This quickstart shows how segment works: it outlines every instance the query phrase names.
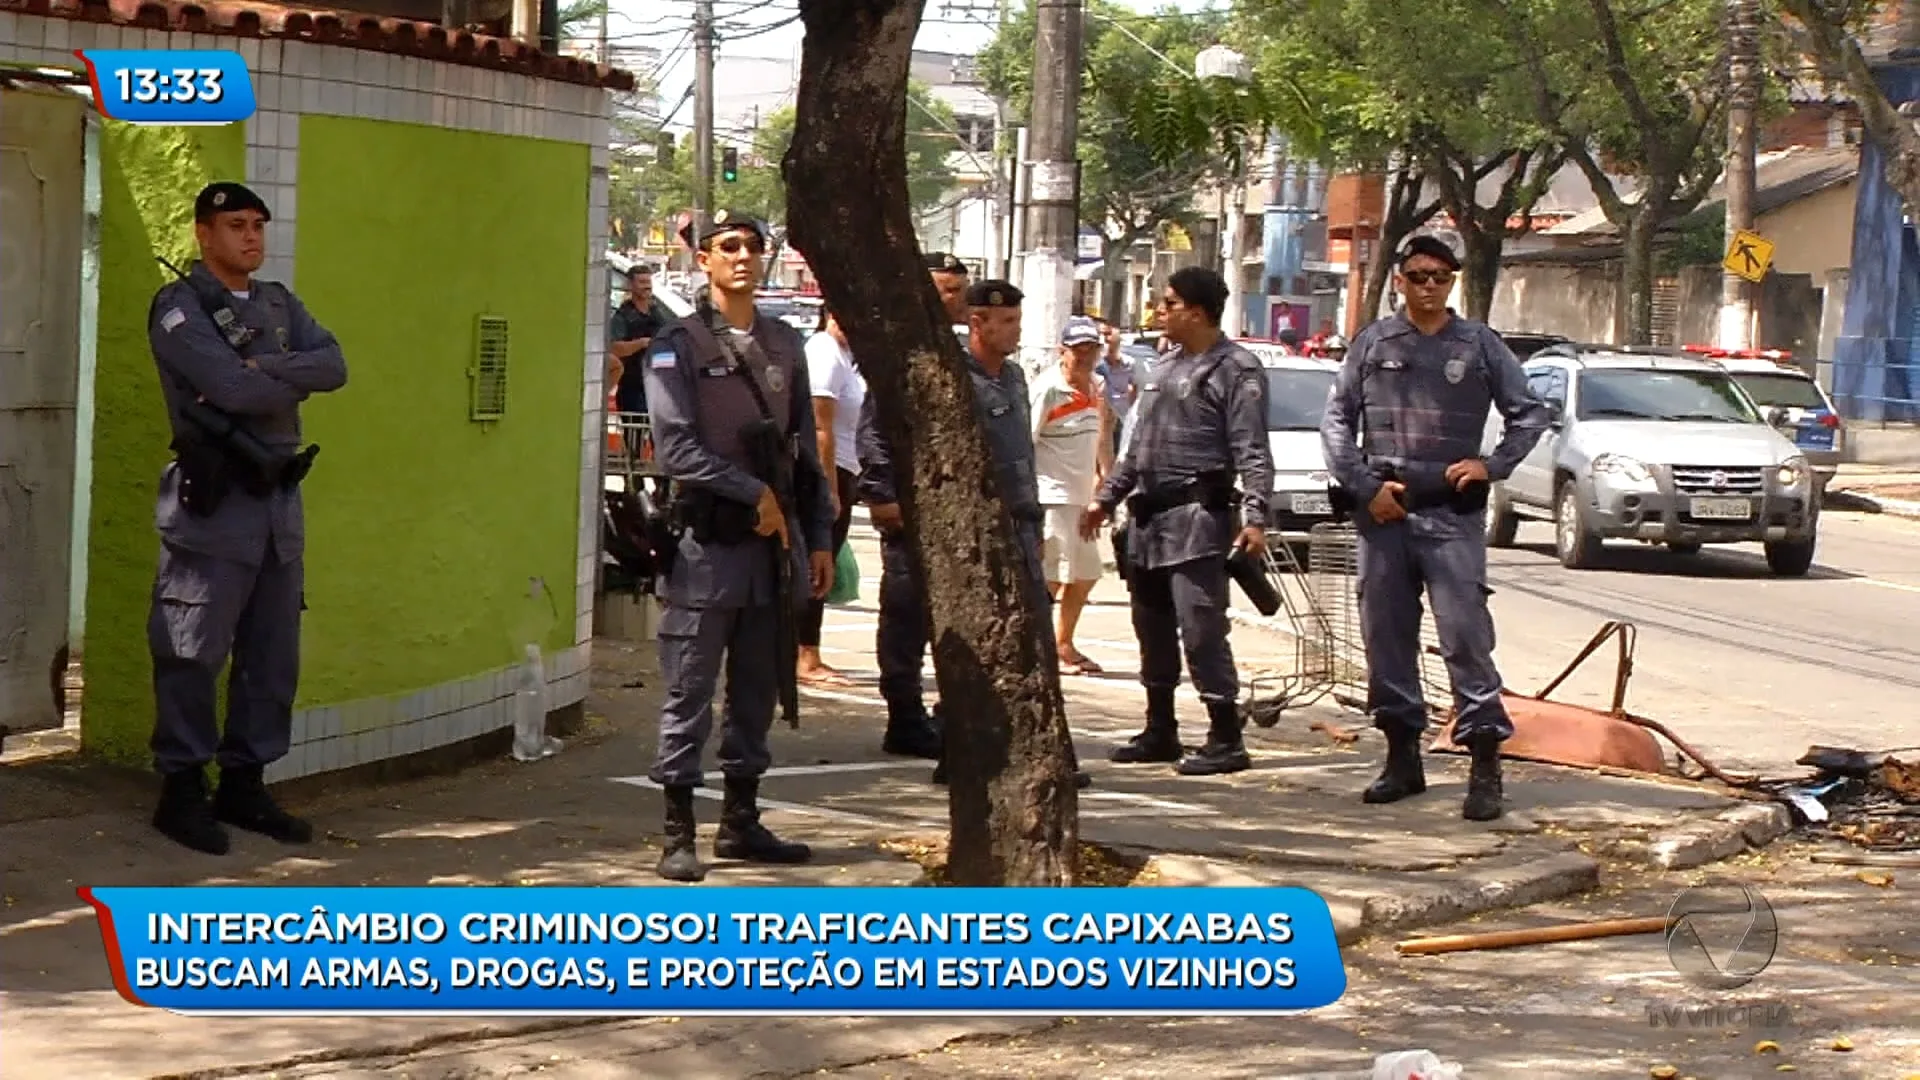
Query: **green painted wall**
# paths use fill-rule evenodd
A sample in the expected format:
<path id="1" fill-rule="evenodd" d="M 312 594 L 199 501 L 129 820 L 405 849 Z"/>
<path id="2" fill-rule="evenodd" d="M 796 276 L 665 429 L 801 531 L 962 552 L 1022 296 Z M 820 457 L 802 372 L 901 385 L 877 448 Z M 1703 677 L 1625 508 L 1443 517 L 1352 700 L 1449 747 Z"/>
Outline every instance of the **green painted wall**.
<path id="1" fill-rule="evenodd" d="M 169 275 L 153 259 L 159 253 L 180 265 L 193 256 L 192 202 L 199 189 L 212 180 L 242 178 L 245 165 L 244 127 L 139 127 L 108 121 L 100 132 L 101 217 L 96 375 L 93 384 L 94 440 L 87 585 L 83 743 L 88 750 L 128 764 L 145 764 L 152 715 L 151 668 L 145 637 L 147 610 L 159 545 L 153 522 L 153 503 L 170 436 L 145 328 L 149 300 Z"/>
<path id="2" fill-rule="evenodd" d="M 560 649 L 573 643 L 582 417 L 589 149 L 576 145 L 360 119 L 308 116 L 300 120 L 295 287 L 311 311 L 342 340 L 350 373 L 347 387 L 303 406 L 306 436 L 323 448 L 305 490 L 309 540 L 301 702 L 316 705 L 417 690 L 517 661 L 527 640 Z M 506 315 L 511 337 L 507 416 L 495 424 L 468 420 L 476 316 Z"/>

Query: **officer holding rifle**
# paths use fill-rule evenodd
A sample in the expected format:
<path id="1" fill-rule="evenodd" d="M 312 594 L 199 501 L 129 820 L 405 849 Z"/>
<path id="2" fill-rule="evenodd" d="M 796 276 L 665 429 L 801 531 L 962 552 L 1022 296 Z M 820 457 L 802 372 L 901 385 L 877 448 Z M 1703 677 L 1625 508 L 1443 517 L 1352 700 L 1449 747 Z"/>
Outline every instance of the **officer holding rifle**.
<path id="1" fill-rule="evenodd" d="M 694 789 L 702 783 L 701 755 L 712 727 L 716 684 L 724 660 L 728 689 L 718 761 L 726 780 L 722 816 L 714 847 L 716 858 L 794 864 L 811 858 L 807 845 L 782 841 L 760 823 L 756 789 L 771 760 L 768 739 L 776 702 L 795 720 L 796 623 L 808 600 L 824 598 L 833 583 L 832 505 L 818 455 L 803 342 L 790 325 L 758 314 L 753 303 L 767 247 L 767 233 L 757 221 L 722 211 L 682 231 L 710 285 L 690 315 L 659 331 L 643 357 L 656 458 L 675 491 L 672 546 L 660 554 L 668 564 L 658 636 L 661 673 L 667 684 L 651 778 L 665 791 L 665 844 L 657 873 L 667 880 L 692 882 L 706 875 L 695 851 Z"/>
<path id="2" fill-rule="evenodd" d="M 340 345 L 284 285 L 251 278 L 264 260 L 264 229 L 271 212 L 257 194 L 236 182 L 206 186 L 195 202 L 195 234 L 201 257 L 155 295 L 150 311 L 149 336 L 171 425 L 175 458 L 163 471 L 155 515 L 162 543 L 148 627 L 157 711 L 151 746 L 164 786 L 153 824 L 163 834 L 192 850 L 223 855 L 231 845 L 223 823 L 295 844 L 311 841 L 311 825 L 281 810 L 266 791 L 264 768 L 288 752 L 298 671 L 305 538 L 300 487 L 318 447 L 302 447 L 299 405 L 311 395 L 341 389 L 348 377 Z M 231 656 L 225 731 L 216 720 L 216 678 Z M 209 799 L 206 765 L 218 760 L 219 786 Z"/>

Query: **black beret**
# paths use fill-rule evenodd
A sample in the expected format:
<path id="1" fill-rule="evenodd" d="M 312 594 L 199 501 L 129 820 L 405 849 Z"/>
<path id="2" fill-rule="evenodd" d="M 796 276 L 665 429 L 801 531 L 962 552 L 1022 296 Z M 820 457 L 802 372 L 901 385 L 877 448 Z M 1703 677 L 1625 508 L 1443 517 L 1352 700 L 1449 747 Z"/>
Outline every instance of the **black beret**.
<path id="1" fill-rule="evenodd" d="M 1402 267 L 1412 258 L 1418 256 L 1426 256 L 1442 262 L 1451 270 L 1457 272 L 1463 266 L 1450 245 L 1437 236 L 1430 234 L 1421 234 L 1410 238 L 1402 246 L 1395 266 Z"/>
<path id="2" fill-rule="evenodd" d="M 967 265 L 951 253 L 943 252 L 932 252 L 925 255 L 926 267 L 930 272 L 969 275 L 970 271 Z"/>
<path id="3" fill-rule="evenodd" d="M 696 250 L 704 249 L 711 240 L 724 233 L 743 230 L 750 232 L 764 244 L 767 240 L 767 230 L 758 220 L 749 215 L 741 214 L 722 209 L 713 213 L 710 219 L 704 222 L 690 222 L 680 230 L 681 239 Z"/>
<path id="4" fill-rule="evenodd" d="M 255 192 L 240 183 L 223 181 L 210 184 L 203 188 L 195 200 L 195 221 L 206 221 L 216 214 L 230 212 L 257 211 L 266 220 L 271 220 L 271 214 L 266 204 Z"/>
<path id="5" fill-rule="evenodd" d="M 1018 308 L 1023 300 L 1023 293 L 1009 282 L 1002 280 L 984 280 L 971 285 L 966 294 L 968 306 L 986 308 Z"/>

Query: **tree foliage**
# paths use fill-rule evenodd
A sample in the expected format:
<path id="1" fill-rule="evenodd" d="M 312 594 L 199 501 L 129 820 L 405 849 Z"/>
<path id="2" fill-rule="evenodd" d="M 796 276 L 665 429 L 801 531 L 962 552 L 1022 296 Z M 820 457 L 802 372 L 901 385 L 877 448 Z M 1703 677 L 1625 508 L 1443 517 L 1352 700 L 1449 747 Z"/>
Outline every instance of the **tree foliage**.
<path id="1" fill-rule="evenodd" d="M 1198 52 L 1216 41 L 1225 28 L 1225 15 L 1209 12 L 1180 16 L 1143 17 L 1101 0 L 1090 0 L 1083 24 L 1083 81 L 1079 103 L 1077 156 L 1081 167 L 1080 220 L 1103 231 L 1106 261 L 1115 278 L 1125 270 L 1118 256 L 1163 223 L 1190 224 L 1196 216 L 1195 196 L 1206 181 L 1236 174 L 1241 166 L 1236 154 L 1260 127 L 1259 106 L 1225 92 L 1203 107 L 1195 96 L 1210 93 L 1196 80 L 1181 74 L 1192 71 Z M 1011 113 L 1025 122 L 1030 115 L 1036 8 L 1031 0 L 1008 21 L 977 60 L 988 92 L 1008 102 Z M 1190 127 L 1200 115 L 1214 115 L 1228 137 Z M 1125 311 L 1111 311 L 1109 317 L 1125 318 Z"/>
<path id="2" fill-rule="evenodd" d="M 634 245 L 644 241 L 648 224 L 665 224 L 693 205 L 695 180 L 694 144 L 691 133 L 675 137 L 637 111 L 616 115 L 612 140 L 615 153 L 610 169 L 610 205 L 616 225 L 616 241 Z M 785 222 L 787 193 L 780 169 L 795 130 L 796 113 L 790 106 L 768 115 L 742 140 L 716 139 L 714 154 L 714 204 L 774 223 Z M 912 111 L 922 122 L 907 134 L 906 145 L 909 197 L 916 214 L 937 205 L 954 183 L 947 157 L 960 146 L 951 109 L 916 83 L 911 92 Z M 733 184 L 722 181 L 720 173 L 722 149 L 732 144 L 738 153 L 738 178 Z M 663 160 L 659 148 L 664 137 L 673 149 Z"/>

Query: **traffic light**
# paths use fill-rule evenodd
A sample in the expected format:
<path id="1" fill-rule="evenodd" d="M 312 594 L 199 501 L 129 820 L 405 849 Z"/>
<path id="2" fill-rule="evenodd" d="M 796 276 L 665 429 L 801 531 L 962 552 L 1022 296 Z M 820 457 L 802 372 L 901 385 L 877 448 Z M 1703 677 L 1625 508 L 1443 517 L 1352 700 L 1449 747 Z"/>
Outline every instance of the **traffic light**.
<path id="1" fill-rule="evenodd" d="M 728 147 L 723 150 L 721 175 L 724 182 L 733 183 L 738 180 L 738 153 L 736 148 Z"/>

